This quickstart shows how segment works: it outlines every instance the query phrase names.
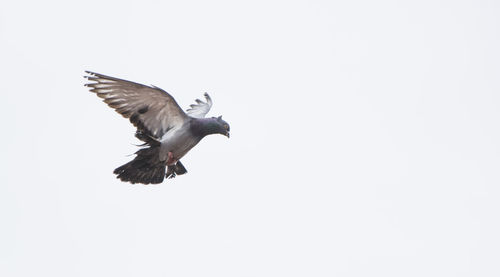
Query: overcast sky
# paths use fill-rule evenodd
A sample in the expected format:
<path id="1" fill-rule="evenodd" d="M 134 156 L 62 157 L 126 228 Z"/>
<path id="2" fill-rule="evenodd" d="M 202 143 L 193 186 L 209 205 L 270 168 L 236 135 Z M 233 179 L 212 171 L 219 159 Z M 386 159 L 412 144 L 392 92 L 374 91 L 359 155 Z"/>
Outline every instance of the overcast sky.
<path id="1" fill-rule="evenodd" d="M 500 111 L 500 5 L 498 1 L 144 1 L 139 5 L 125 1 L 4 1 L 0 13 L 0 121 L 2 125 L 0 168 L 0 276 L 10 276 L 339 276 L 500 276 L 500 243 Z M 189 173 L 158 185 L 134 185 L 120 182 L 111 171 L 131 159 L 136 150 L 133 126 L 84 87 L 84 69 L 160 87 L 172 94 L 184 109 L 208 91 L 215 103 L 209 116 L 220 116 L 231 124 L 231 137 L 208 136 L 182 160 Z"/>

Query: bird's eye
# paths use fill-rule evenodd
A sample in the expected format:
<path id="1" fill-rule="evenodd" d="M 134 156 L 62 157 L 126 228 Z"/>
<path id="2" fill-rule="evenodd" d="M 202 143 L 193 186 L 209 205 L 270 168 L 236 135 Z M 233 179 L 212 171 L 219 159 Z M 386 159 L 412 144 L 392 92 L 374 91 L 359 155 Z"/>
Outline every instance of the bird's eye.
<path id="1" fill-rule="evenodd" d="M 229 128 L 229 127 L 226 123 L 226 125 L 224 125 L 224 127 L 227 131 Z"/>

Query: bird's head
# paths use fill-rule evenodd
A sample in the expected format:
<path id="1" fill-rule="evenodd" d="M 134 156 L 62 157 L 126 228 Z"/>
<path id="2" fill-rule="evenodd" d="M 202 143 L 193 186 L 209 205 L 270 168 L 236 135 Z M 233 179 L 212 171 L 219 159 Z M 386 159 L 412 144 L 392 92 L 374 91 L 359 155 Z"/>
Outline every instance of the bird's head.
<path id="1" fill-rule="evenodd" d="M 216 123 L 216 133 L 218 133 L 227 136 L 229 139 L 230 135 L 230 127 L 228 123 L 223 120 L 222 121 L 222 116 L 220 116 L 216 118 L 215 117 L 213 118 L 215 123 Z"/>

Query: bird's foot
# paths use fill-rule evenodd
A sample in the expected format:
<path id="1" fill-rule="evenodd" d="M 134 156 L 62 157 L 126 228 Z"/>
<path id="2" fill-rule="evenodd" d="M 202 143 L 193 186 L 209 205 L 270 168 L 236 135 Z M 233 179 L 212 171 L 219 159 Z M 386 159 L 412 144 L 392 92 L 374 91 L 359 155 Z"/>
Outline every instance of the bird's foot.
<path id="1" fill-rule="evenodd" d="M 172 179 L 176 177 L 177 176 L 175 172 L 173 172 L 165 178 L 170 179 Z"/>

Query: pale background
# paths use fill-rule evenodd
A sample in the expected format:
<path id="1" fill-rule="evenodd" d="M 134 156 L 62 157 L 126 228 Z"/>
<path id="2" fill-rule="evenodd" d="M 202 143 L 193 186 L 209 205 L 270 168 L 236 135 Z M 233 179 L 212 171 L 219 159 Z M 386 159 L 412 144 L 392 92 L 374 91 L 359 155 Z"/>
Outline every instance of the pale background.
<path id="1" fill-rule="evenodd" d="M 0 276 L 444 276 L 500 276 L 500 125 L 500 3 L 496 1 L 432 1 L 143 1 L 139 4 L 122 1 L 4 1 L 0 10 L 1 144 L 0 171 Z M 84 69 L 161 87 L 170 92 L 184 109 L 207 90 L 215 101 L 211 116 L 222 115 L 231 125 L 231 140 L 219 135 L 208 137 L 183 159 L 189 174 L 156 186 L 131 185 L 117 180 L 111 170 L 131 159 L 137 143 L 132 126 L 82 86 Z"/>

